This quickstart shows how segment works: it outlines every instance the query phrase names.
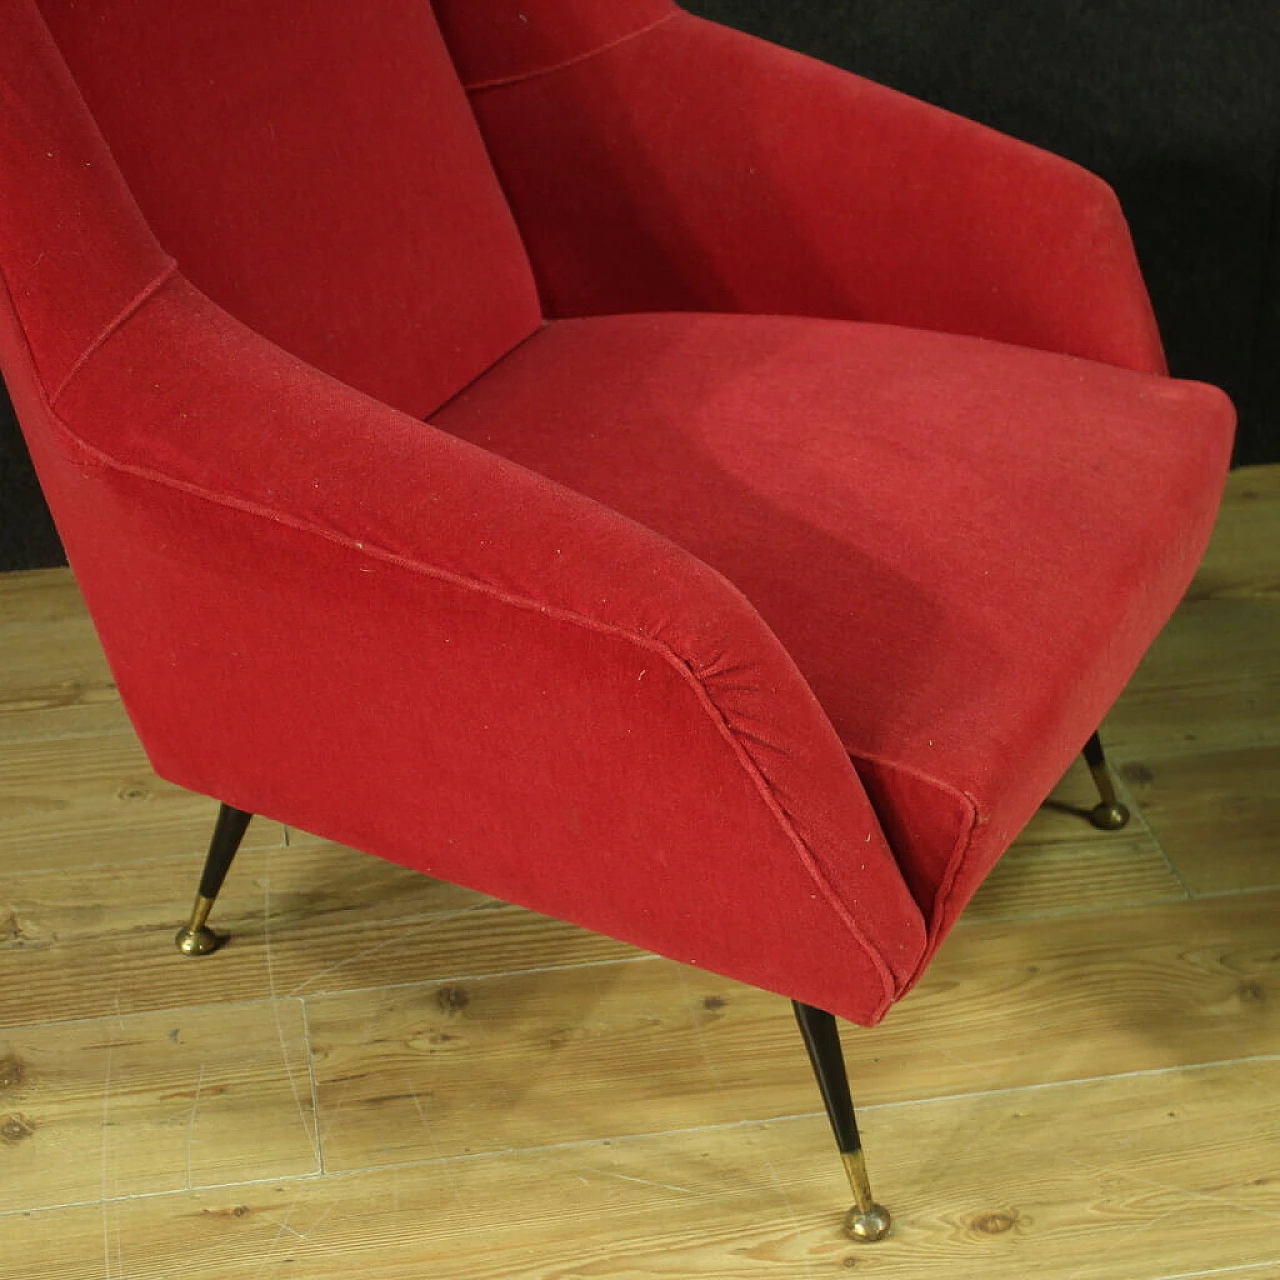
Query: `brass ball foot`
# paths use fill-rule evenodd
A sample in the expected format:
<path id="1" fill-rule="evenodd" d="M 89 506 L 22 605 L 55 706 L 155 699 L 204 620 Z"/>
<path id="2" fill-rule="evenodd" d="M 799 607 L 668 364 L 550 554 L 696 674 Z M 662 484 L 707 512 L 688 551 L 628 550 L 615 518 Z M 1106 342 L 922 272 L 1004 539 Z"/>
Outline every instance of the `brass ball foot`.
<path id="1" fill-rule="evenodd" d="M 1095 806 L 1091 811 L 1089 817 L 1093 826 L 1101 830 L 1112 831 L 1124 828 L 1130 820 L 1130 811 L 1126 806 L 1118 802 L 1113 804 L 1102 802 Z"/>
<path id="2" fill-rule="evenodd" d="M 892 1220 L 888 1210 L 874 1203 L 868 1211 L 862 1211 L 855 1205 L 846 1216 L 844 1225 L 846 1233 L 855 1241 L 863 1243 L 871 1243 L 881 1240 L 890 1232 Z"/>
<path id="3" fill-rule="evenodd" d="M 190 956 L 200 956 L 210 954 L 221 946 L 224 940 L 203 924 L 194 931 L 186 926 L 179 929 L 175 937 L 175 943 L 180 953 Z"/>

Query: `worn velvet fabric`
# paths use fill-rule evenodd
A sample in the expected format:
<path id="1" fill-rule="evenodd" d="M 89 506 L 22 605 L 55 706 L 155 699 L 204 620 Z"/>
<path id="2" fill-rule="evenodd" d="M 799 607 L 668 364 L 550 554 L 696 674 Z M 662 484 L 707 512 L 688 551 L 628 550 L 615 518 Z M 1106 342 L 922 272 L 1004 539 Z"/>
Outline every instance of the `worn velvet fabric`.
<path id="1" fill-rule="evenodd" d="M 435 423 L 656 529 L 721 572 L 747 595 L 796 662 L 853 759 L 931 932 L 938 939 L 1102 718 L 1145 650 L 1152 608 L 1183 584 L 1198 561 L 1217 495 L 1204 476 L 1221 474 L 1228 432 L 1202 430 L 1204 421 L 1230 425 L 1214 389 L 983 340 L 882 326 L 786 317 L 654 314 L 554 322 L 433 417 Z"/>
<path id="2" fill-rule="evenodd" d="M 364 0 L 357 5 L 241 0 L 189 5 L 163 0 L 42 0 L 40 7 L 111 152 L 156 236 L 193 283 L 259 333 L 363 391 L 420 416 L 434 408 L 537 326 L 539 311 L 527 260 L 428 6 L 421 0 Z"/>
<path id="3" fill-rule="evenodd" d="M 38 469 L 130 715 L 161 775 L 228 802 L 870 1024 L 909 987 L 973 890 L 1078 750 L 1180 597 L 1206 540 L 1229 451 L 1231 409 L 1216 391 L 1167 379 L 1123 223 L 1106 188 L 1069 165 L 821 66 L 690 19 L 664 2 L 437 3 L 389 0 L 351 11 L 292 0 L 227 0 L 189 10 L 136 0 L 40 0 L 14 0 L 0 16 L 0 358 Z"/>
<path id="4" fill-rule="evenodd" d="M 793 314 L 876 321 L 995 338 L 1149 371 L 1164 371 L 1163 353 L 1123 216 L 1109 187 L 1077 166 L 967 120 L 820 63 L 688 15 L 666 0 L 437 0 L 436 7 L 531 257 L 548 314 L 558 316 L 675 309 Z"/>

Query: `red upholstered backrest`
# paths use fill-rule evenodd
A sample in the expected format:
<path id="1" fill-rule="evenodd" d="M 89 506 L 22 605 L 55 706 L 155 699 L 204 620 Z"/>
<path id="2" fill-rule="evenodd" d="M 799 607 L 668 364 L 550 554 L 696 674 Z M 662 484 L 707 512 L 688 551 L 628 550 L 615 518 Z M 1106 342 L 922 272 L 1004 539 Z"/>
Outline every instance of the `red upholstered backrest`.
<path id="1" fill-rule="evenodd" d="M 12 394 L 20 377 L 16 361 L 23 359 L 50 399 L 101 335 L 169 265 L 114 165 L 40 17 L 33 7 L 22 1 L 0 6 L 0 285 L 0 309 L 12 306 L 15 338 L 0 348 Z"/>
<path id="2" fill-rule="evenodd" d="M 236 317 L 306 361 L 398 408 L 420 416 L 432 411 L 535 329 L 541 319 L 530 268 L 427 0 L 363 0 L 357 5 L 304 0 L 37 0 L 52 34 L 152 231 L 188 278 Z"/>

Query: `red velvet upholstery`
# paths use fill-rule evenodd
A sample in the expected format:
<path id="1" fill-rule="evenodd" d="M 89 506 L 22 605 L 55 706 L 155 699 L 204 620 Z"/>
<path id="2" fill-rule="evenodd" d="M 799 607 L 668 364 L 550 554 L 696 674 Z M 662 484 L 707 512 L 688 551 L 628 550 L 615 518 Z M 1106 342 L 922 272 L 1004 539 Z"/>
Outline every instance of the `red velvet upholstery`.
<path id="1" fill-rule="evenodd" d="M 990 337 L 1149 371 L 1164 371 L 1161 343 L 1115 195 L 1098 178 L 1057 157 L 857 77 L 685 14 L 668 0 L 434 0 L 532 260 L 549 316 L 674 309 L 794 314 L 875 321 Z"/>
<path id="2" fill-rule="evenodd" d="M 855 761 L 933 936 L 938 939 L 1091 734 L 1145 651 L 1152 610 L 1179 593 L 1199 559 L 1218 493 L 1204 478 L 1224 470 L 1231 417 L 1215 389 L 986 341 L 882 326 L 781 317 L 655 314 L 555 322 L 434 416 L 431 421 L 658 530 L 736 583 L 792 655 Z"/>
<path id="3" fill-rule="evenodd" d="M 159 772 L 197 791 L 869 1023 L 907 989 L 961 906 L 1096 724 L 1184 589 L 1208 533 L 1229 447 L 1230 408 L 1213 390 L 1168 381 L 1123 224 L 1105 187 L 1067 164 L 825 68 L 687 18 L 660 1 L 436 4 L 466 78 L 510 82 L 475 93 L 488 155 L 424 4 L 395 0 L 349 9 L 283 0 L 169 7 L 150 0 L 42 0 L 56 43 L 29 0 L 11 0 L 0 15 L 0 362 L 128 710 Z M 517 223 L 549 313 L 584 315 L 542 326 Z M 500 200 L 491 153 L 516 216 Z"/>
<path id="4" fill-rule="evenodd" d="M 163 0 L 39 0 L 47 22 L 154 233 L 191 281 L 257 331 L 331 374 L 416 416 L 428 413 L 537 327 L 540 317 L 529 265 L 425 0 L 374 0 L 317 7 L 292 0 L 235 0 L 190 4 Z"/>

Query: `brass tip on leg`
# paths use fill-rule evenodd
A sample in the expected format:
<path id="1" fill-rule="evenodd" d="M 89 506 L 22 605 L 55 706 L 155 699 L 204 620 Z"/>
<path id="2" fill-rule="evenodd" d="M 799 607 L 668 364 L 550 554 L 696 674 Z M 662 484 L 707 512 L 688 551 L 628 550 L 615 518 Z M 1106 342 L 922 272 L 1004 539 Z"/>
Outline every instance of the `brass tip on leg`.
<path id="1" fill-rule="evenodd" d="M 210 954 L 222 945 L 223 940 L 206 925 L 202 925 L 193 930 L 188 926 L 180 927 L 175 937 L 175 943 L 180 953 L 190 956 L 200 956 Z"/>
<path id="2" fill-rule="evenodd" d="M 1089 816 L 1090 821 L 1095 828 L 1106 831 L 1114 831 L 1124 828 L 1130 821 L 1130 811 L 1124 804 L 1117 802 L 1110 803 L 1102 801 L 1092 809 Z"/>
<path id="3" fill-rule="evenodd" d="M 1095 828 L 1107 831 L 1119 830 L 1126 826 L 1130 819 L 1130 811 L 1118 798 L 1112 775 L 1101 752 L 1101 745 L 1096 743 L 1098 754 L 1096 758 L 1088 760 L 1089 768 L 1099 795 L 1099 803 L 1089 812 L 1089 820 Z"/>
<path id="4" fill-rule="evenodd" d="M 206 921 L 213 904 L 214 899 L 198 895 L 195 901 L 190 919 L 186 925 L 179 929 L 175 937 L 175 943 L 180 953 L 190 956 L 200 956 L 209 954 L 218 949 L 226 939 L 217 935 L 207 926 Z"/>
<path id="5" fill-rule="evenodd" d="M 842 1156 L 851 1189 L 854 1195 L 855 1203 L 846 1216 L 844 1224 L 846 1233 L 856 1242 L 871 1243 L 881 1240 L 889 1233 L 892 1223 L 890 1214 L 884 1207 L 875 1202 L 870 1185 L 864 1156 L 860 1148 L 850 1152 L 844 1152 Z"/>
<path id="6" fill-rule="evenodd" d="M 873 1204 L 866 1212 L 856 1205 L 850 1209 L 845 1219 L 844 1226 L 846 1233 L 854 1240 L 861 1243 L 875 1243 L 889 1234 L 892 1224 L 891 1216 L 888 1211 L 878 1204 Z"/>

